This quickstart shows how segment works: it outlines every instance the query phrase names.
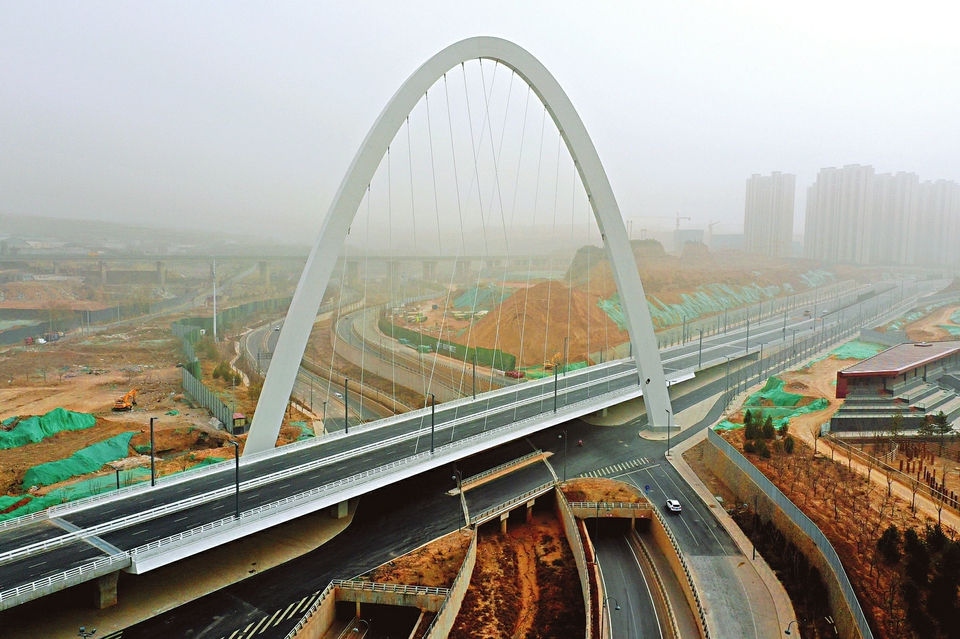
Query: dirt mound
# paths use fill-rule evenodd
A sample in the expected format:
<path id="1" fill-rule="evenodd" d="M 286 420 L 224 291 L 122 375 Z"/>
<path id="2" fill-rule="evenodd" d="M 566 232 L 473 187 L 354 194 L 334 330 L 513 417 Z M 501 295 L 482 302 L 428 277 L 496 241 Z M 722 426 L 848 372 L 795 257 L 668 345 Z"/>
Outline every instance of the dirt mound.
<path id="1" fill-rule="evenodd" d="M 375 582 L 434 587 L 450 587 L 461 567 L 470 543 L 471 534 L 465 530 L 447 535 L 408 554 L 386 563 L 361 577 L 361 579 Z"/>
<path id="2" fill-rule="evenodd" d="M 635 487 L 615 480 L 598 478 L 578 478 L 564 484 L 563 492 L 569 502 L 594 502 L 598 501 L 605 502 L 642 503 L 647 501 Z"/>
<path id="3" fill-rule="evenodd" d="M 462 334 L 457 341 L 465 345 L 499 349 L 517 356 L 519 366 L 541 365 L 559 353 L 562 359 L 565 339 L 569 338 L 568 362 L 574 362 L 587 360 L 588 353 L 628 341 L 628 333 L 621 330 L 596 303 L 603 295 L 602 291 L 592 290 L 589 297 L 585 290 L 572 290 L 561 282 L 550 280 L 516 293 Z"/>

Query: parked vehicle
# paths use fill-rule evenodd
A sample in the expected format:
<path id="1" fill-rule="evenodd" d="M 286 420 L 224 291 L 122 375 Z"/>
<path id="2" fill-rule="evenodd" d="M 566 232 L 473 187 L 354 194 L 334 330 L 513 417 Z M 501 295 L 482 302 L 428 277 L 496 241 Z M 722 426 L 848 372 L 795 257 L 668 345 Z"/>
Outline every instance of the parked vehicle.
<path id="1" fill-rule="evenodd" d="M 517 370 L 506 371 L 505 376 L 508 377 L 518 379 L 525 377 L 525 371 Z"/>

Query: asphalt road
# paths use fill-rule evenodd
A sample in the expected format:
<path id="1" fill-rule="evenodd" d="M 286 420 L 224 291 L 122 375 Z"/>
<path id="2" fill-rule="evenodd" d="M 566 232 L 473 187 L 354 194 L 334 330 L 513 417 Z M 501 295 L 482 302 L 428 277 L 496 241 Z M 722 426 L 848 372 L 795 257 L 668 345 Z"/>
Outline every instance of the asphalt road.
<path id="1" fill-rule="evenodd" d="M 329 438 L 318 446 L 294 450 L 281 457 L 256 462 L 243 466 L 243 479 L 333 455 L 369 444 L 381 443 L 389 437 L 407 435 L 404 440 L 241 493 L 241 509 L 263 504 L 429 448 L 429 416 L 416 416 L 388 427 L 352 433 L 349 438 Z M 469 406 L 437 407 L 436 436 L 437 444 L 468 437 L 553 408 L 552 385 L 521 384 L 502 396 L 487 397 Z M 663 452 L 663 444 L 641 440 L 635 435 L 642 420 L 618 429 L 598 430 L 575 420 L 566 427 L 570 439 L 585 439 L 587 445 L 574 451 L 568 446 L 569 460 L 565 460 L 569 476 L 643 458 L 654 459 Z M 132 494 L 123 501 L 105 504 L 64 517 L 70 524 L 81 527 L 116 519 L 160 504 L 204 493 L 212 489 L 232 485 L 233 468 L 225 468 L 199 480 Z M 218 500 L 175 512 L 170 515 L 101 535 L 104 541 L 123 550 L 232 514 L 234 495 L 229 495 Z M 86 542 L 77 542 L 48 552 L 5 564 L 0 568 L 0 590 L 81 564 L 102 553 Z M 558 405 L 579 401 L 600 393 L 637 383 L 636 371 L 611 380 L 618 373 L 630 373 L 631 365 L 621 363 L 569 373 L 557 379 Z M 16 530 L 17 540 L 7 530 L 0 534 L 0 550 L 20 545 L 26 540 L 53 537 L 49 523 L 40 523 Z M 708 524 L 706 519 L 677 527 L 677 534 L 693 552 L 710 554 L 711 541 L 693 532 L 698 525 L 705 534 Z M 562 441 L 556 428 L 528 438 L 537 445 L 562 455 Z M 721 390 L 719 382 L 675 402 L 675 411 Z M 451 428 L 449 421 L 479 411 L 494 411 Z M 669 470 L 647 471 L 668 490 Z M 517 399 L 541 398 L 529 406 L 502 410 Z M 573 388 L 577 381 L 603 379 L 587 388 Z M 725 552 L 722 541 L 717 540 L 715 553 Z M 695 503 L 691 493 L 684 498 L 685 503 Z M 737 339 L 736 331 L 727 338 Z"/>
<path id="2" fill-rule="evenodd" d="M 628 528 L 624 522 L 601 521 L 595 539 L 595 547 L 602 574 L 607 599 L 605 608 L 611 625 L 612 635 L 618 639 L 661 639 L 664 635 L 655 609 L 650 585 L 644 578 L 636 552 L 630 544 Z M 593 530 L 592 523 L 588 530 Z"/>

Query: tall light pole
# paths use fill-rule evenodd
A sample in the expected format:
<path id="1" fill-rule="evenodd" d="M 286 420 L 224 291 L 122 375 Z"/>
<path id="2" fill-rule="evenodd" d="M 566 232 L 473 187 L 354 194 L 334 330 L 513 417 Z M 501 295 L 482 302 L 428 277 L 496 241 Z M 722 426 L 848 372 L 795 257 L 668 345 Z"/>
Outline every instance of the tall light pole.
<path id="1" fill-rule="evenodd" d="M 217 271 L 216 267 L 217 265 L 216 260 L 211 261 L 213 273 L 213 339 L 215 343 L 218 342 L 217 327 Z"/>
<path id="2" fill-rule="evenodd" d="M 683 316 L 683 321 L 681 338 L 681 342 L 685 344 L 686 338 L 686 315 Z"/>
<path id="3" fill-rule="evenodd" d="M 155 486 L 156 477 L 155 458 L 154 424 L 158 418 L 154 417 L 150 417 L 150 457 L 151 479 L 151 486 Z"/>
<path id="4" fill-rule="evenodd" d="M 669 455 L 671 446 L 670 441 L 671 414 L 670 409 L 665 409 L 667 413 L 668 417 L 667 429 L 668 441 L 668 447 L 665 455 Z"/>
<path id="5" fill-rule="evenodd" d="M 344 425 L 345 434 L 348 434 L 348 405 L 349 401 L 348 390 L 348 386 L 349 378 L 344 378 L 344 401 L 345 427 Z"/>
<path id="6" fill-rule="evenodd" d="M 786 328 L 787 322 L 787 312 L 785 307 L 784 311 L 783 332 L 783 339 L 786 339 L 785 338 L 787 327 Z"/>
<path id="7" fill-rule="evenodd" d="M 239 453 L 239 443 L 233 440 L 228 440 L 228 443 L 234 447 L 235 451 L 235 519 L 239 521 L 240 515 L 240 476 Z"/>
<path id="8" fill-rule="evenodd" d="M 462 475 L 461 470 L 455 469 L 452 478 L 456 483 L 458 494 L 461 501 L 461 505 L 463 505 L 464 497 L 463 499 L 462 480 Z M 468 522 L 466 522 L 466 514 L 462 513 L 464 517 L 464 526 L 466 526 Z M 462 527 L 459 529 L 462 530 Z"/>
<path id="9" fill-rule="evenodd" d="M 563 429 L 562 434 L 557 437 L 564 439 L 564 462 L 563 473 L 564 483 L 567 479 L 567 431 Z"/>
<path id="10" fill-rule="evenodd" d="M 703 329 L 696 329 L 699 333 L 699 338 L 698 361 L 698 368 L 702 367 L 702 349 L 703 333 Z"/>
<path id="11" fill-rule="evenodd" d="M 431 403 L 431 444 L 430 451 L 432 455 L 435 449 L 434 445 L 435 437 L 435 397 L 434 393 L 427 393 L 430 397 Z"/>
<path id="12" fill-rule="evenodd" d="M 472 391 L 473 399 L 476 400 L 476 362 L 477 360 L 476 355 L 474 352 L 472 360 L 472 379 L 473 377 Z"/>
<path id="13" fill-rule="evenodd" d="M 749 353 L 749 334 L 750 322 L 748 318 L 746 321 L 746 345 L 745 352 Z"/>
<path id="14" fill-rule="evenodd" d="M 559 371 L 556 365 L 554 367 L 554 378 L 555 382 L 554 387 L 554 403 L 553 412 L 556 413 L 558 406 L 558 385 Z"/>

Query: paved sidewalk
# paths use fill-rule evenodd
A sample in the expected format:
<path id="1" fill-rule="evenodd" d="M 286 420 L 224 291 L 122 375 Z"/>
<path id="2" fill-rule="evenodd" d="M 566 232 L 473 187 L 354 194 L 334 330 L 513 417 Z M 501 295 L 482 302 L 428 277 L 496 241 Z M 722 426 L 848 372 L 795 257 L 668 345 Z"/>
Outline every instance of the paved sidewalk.
<path id="1" fill-rule="evenodd" d="M 752 559 L 753 545 L 725 510 L 718 506 L 715 498 L 706 486 L 682 458 L 682 453 L 707 438 L 705 428 L 676 446 L 666 459 L 693 489 L 734 541 L 746 559 L 738 562 L 735 566 L 750 601 L 762 609 L 764 601 L 773 605 L 775 612 L 775 618 L 780 627 L 776 629 L 766 627 L 762 636 L 781 636 L 782 630 L 796 618 L 792 604 L 785 590 L 765 560 L 759 555 Z M 770 627 L 773 616 L 756 614 L 757 622 Z M 708 625 L 712 635 L 718 636 L 723 633 L 716 633 L 711 620 L 711 611 L 707 610 Z M 698 589 L 702 588 L 695 570 L 693 579 L 698 582 Z M 737 557 L 728 557 L 731 562 L 738 561 Z M 710 597 L 708 593 L 704 598 L 709 601 Z"/>

